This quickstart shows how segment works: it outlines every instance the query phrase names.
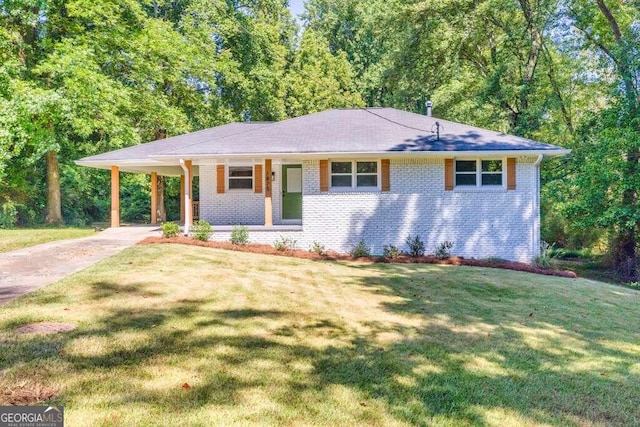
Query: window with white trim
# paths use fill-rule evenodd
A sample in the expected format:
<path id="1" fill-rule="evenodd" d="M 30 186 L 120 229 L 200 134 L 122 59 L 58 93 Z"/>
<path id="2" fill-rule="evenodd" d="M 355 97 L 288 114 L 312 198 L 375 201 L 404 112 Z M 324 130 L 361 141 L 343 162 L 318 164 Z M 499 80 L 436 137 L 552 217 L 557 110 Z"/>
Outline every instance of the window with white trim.
<path id="1" fill-rule="evenodd" d="M 455 185 L 462 187 L 495 187 L 503 185 L 503 160 L 498 160 L 478 159 L 476 160 L 456 160 L 455 165 Z"/>
<path id="2" fill-rule="evenodd" d="M 379 176 L 379 170 L 378 161 L 332 161 L 330 170 L 331 188 L 373 189 L 378 188 Z"/>
<path id="3" fill-rule="evenodd" d="M 228 166 L 228 186 L 229 190 L 237 190 L 247 189 L 249 190 L 253 189 L 253 166 Z"/>

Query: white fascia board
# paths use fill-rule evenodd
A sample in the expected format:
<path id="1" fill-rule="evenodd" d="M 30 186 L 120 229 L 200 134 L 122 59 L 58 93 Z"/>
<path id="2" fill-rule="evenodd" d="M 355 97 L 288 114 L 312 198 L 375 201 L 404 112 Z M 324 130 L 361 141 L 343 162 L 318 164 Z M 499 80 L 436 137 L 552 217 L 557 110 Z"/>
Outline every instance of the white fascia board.
<path id="1" fill-rule="evenodd" d="M 166 166 L 174 166 L 180 162 L 174 163 L 170 161 L 166 161 L 143 159 L 134 159 L 132 160 L 76 160 L 74 163 L 80 166 L 84 166 L 98 168 L 110 168 L 113 166 L 138 166 L 143 167 Z"/>

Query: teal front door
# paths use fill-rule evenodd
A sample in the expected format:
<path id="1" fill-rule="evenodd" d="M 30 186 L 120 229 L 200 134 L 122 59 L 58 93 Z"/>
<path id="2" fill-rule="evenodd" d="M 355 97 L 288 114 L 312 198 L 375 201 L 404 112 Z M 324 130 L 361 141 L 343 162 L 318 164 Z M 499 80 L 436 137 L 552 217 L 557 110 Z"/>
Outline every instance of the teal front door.
<path id="1" fill-rule="evenodd" d="M 302 165 L 282 165 L 282 218 L 285 220 L 298 220 L 302 219 Z"/>

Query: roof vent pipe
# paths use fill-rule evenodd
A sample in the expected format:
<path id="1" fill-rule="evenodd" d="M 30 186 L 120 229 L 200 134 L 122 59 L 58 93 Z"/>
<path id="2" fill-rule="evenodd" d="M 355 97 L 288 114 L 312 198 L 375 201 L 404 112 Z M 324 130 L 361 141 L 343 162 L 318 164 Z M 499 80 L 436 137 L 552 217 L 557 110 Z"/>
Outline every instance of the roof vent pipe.
<path id="1" fill-rule="evenodd" d="M 426 114 L 428 117 L 432 117 L 432 105 L 433 105 L 432 101 L 428 101 L 425 103 L 426 107 Z"/>

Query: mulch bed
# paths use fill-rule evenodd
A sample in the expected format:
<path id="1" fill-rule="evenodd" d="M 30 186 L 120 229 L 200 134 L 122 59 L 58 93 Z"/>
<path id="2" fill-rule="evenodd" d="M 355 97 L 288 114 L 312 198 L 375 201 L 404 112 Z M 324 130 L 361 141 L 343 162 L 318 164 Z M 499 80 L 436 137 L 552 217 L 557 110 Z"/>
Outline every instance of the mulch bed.
<path id="1" fill-rule="evenodd" d="M 348 255 L 330 251 L 325 255 L 298 249 L 279 251 L 270 245 L 262 244 L 235 245 L 229 242 L 209 241 L 202 241 L 183 236 L 169 238 L 159 237 L 149 237 L 140 242 L 141 245 L 150 244 L 160 244 L 173 243 L 245 252 L 291 257 L 313 260 L 348 261 L 353 261 L 377 263 L 416 263 L 463 266 L 470 266 L 495 268 L 527 272 L 544 275 L 571 278 L 577 278 L 576 272 L 566 270 L 543 269 L 533 265 L 519 262 L 472 259 L 455 256 L 444 259 L 438 258 L 432 255 L 420 257 L 412 257 L 403 255 L 395 259 L 390 259 L 382 257 L 367 257 L 355 258 Z"/>

